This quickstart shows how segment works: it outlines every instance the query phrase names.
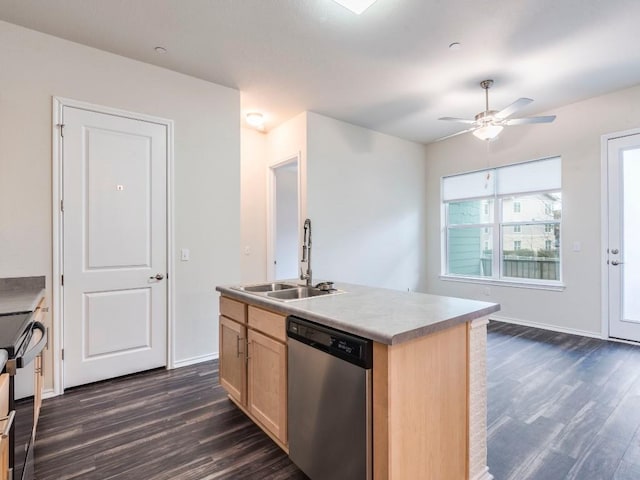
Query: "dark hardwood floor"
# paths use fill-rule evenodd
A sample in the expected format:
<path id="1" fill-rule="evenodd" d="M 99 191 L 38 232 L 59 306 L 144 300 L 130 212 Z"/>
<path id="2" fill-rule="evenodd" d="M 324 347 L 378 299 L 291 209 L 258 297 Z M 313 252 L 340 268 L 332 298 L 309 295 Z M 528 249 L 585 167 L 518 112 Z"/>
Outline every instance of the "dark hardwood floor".
<path id="1" fill-rule="evenodd" d="M 488 465 L 496 480 L 640 480 L 640 347 L 496 322 L 491 322 L 489 329 L 488 356 Z"/>
<path id="2" fill-rule="evenodd" d="M 161 369 L 68 390 L 63 396 L 45 400 L 40 417 L 36 447 L 36 480 L 99 480 L 116 479 L 127 480 L 292 479 L 306 479 L 279 447 L 230 402 L 218 382 L 218 365 L 217 360 L 169 371 Z"/>
<path id="3" fill-rule="evenodd" d="M 281 450 L 230 402 L 218 383 L 217 361 L 169 371 L 157 370 L 68 390 L 63 396 L 45 400 L 38 428 L 36 474 L 38 480 L 96 480 L 119 479 L 125 480 L 306 479 Z M 632 480 L 640 480 L 640 347 L 493 322 L 489 326 L 488 360 L 489 413 L 489 467 L 496 480 Z"/>

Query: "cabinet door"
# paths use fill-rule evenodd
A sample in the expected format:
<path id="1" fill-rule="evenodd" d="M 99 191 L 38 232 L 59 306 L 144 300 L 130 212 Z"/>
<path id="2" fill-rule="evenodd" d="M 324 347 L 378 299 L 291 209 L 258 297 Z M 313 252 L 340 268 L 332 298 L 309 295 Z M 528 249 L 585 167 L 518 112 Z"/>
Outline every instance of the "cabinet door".
<path id="1" fill-rule="evenodd" d="M 248 375 L 248 410 L 257 420 L 283 443 L 287 444 L 287 390 L 286 367 L 286 345 L 250 329 L 248 335 L 249 342 Z"/>
<path id="2" fill-rule="evenodd" d="M 246 405 L 246 327 L 221 315 L 219 325 L 219 372 L 220 382 L 230 396 L 242 405 Z"/>

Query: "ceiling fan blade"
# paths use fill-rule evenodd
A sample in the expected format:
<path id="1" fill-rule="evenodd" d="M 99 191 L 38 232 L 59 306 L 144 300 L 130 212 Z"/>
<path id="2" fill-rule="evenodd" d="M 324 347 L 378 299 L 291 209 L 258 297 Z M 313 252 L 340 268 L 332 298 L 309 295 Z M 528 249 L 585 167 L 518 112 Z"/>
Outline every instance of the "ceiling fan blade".
<path id="1" fill-rule="evenodd" d="M 451 117 L 441 117 L 443 118 L 439 118 L 439 120 L 450 121 L 461 123 L 470 124 L 474 124 L 477 122 L 474 120 L 466 119 Z"/>
<path id="2" fill-rule="evenodd" d="M 523 118 L 506 120 L 505 124 L 509 126 L 528 124 L 549 123 L 553 122 L 556 118 L 555 114 L 550 116 L 546 116 L 528 117 Z"/>
<path id="3" fill-rule="evenodd" d="M 474 128 L 472 128 L 457 132 L 453 134 L 438 138 L 432 141 L 434 142 L 438 142 L 447 139 L 466 133 L 476 130 L 475 126 Z"/>
<path id="4" fill-rule="evenodd" d="M 498 119 L 503 120 L 514 114 L 514 113 L 523 108 L 534 101 L 528 98 L 520 98 L 494 115 Z"/>

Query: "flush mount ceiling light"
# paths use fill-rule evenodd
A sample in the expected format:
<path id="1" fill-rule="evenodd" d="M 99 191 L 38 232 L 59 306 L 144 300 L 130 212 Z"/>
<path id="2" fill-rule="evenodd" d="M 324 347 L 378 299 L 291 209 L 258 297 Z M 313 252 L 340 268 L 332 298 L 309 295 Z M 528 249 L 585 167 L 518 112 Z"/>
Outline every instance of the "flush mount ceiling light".
<path id="1" fill-rule="evenodd" d="M 372 5 L 377 0 L 333 0 L 337 3 L 350 10 L 358 15 L 362 13 Z"/>
<path id="2" fill-rule="evenodd" d="M 264 130 L 264 117 L 262 113 L 258 112 L 248 112 L 245 116 L 247 123 L 251 126 L 259 130 Z"/>

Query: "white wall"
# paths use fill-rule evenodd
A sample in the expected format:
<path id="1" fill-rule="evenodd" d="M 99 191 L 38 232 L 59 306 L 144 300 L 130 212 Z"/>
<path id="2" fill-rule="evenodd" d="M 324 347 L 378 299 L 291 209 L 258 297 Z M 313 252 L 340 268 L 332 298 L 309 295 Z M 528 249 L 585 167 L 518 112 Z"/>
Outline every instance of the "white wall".
<path id="1" fill-rule="evenodd" d="M 309 112 L 307 116 L 308 145 L 307 158 L 308 217 L 312 220 L 313 236 L 313 278 L 355 283 L 404 290 L 423 290 L 421 279 L 424 275 L 425 256 L 426 208 L 426 176 L 425 146 Z"/>
<path id="2" fill-rule="evenodd" d="M 188 361 L 217 352 L 217 298 L 214 285 L 236 282 L 240 280 L 240 149 L 239 92 L 163 69 L 39 33 L 4 22 L 0 22 L 0 203 L 0 277 L 46 275 L 48 296 L 51 300 L 52 249 L 51 124 L 52 96 L 60 96 L 131 111 L 173 119 L 175 124 L 175 248 L 188 247 L 191 251 L 191 262 L 177 262 L 175 274 L 176 296 L 175 358 L 179 361 Z M 48 374 L 46 388 L 51 388 L 52 380 Z M 50 355 L 46 371 L 52 372 Z"/>
<path id="3" fill-rule="evenodd" d="M 599 335 L 601 331 L 601 256 L 603 247 L 601 243 L 601 198 L 600 179 L 601 157 L 601 135 L 640 127 L 640 87 L 636 87 L 577 103 L 552 111 L 558 117 L 553 124 L 506 128 L 497 142 L 485 145 L 470 134 L 429 145 L 427 151 L 428 230 L 427 287 L 431 293 L 480 299 L 498 302 L 503 306 L 499 315 L 523 322 L 542 324 L 554 328 Z M 456 283 L 439 279 L 441 243 L 440 224 L 440 178 L 445 175 L 550 156 L 562 156 L 563 212 L 561 239 L 562 245 L 563 279 L 567 289 L 560 292 L 497 286 L 490 286 L 488 295 L 484 295 L 485 285 Z M 582 244 L 581 252 L 572 252 L 572 245 L 576 241 Z"/>
<path id="4" fill-rule="evenodd" d="M 256 283 L 266 280 L 266 238 L 267 228 L 266 224 L 267 208 L 266 204 L 267 198 L 267 135 L 252 128 L 242 127 L 241 132 L 241 243 L 242 247 L 241 264 L 241 283 Z"/>

